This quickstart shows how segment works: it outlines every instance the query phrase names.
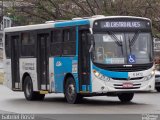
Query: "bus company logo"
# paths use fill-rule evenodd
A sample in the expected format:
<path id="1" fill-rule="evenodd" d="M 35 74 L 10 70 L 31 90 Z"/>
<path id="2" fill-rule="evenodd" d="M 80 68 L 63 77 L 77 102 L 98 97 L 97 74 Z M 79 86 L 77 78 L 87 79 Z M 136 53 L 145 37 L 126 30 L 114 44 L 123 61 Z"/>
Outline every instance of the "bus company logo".
<path id="1" fill-rule="evenodd" d="M 154 114 L 142 114 L 142 120 L 158 120 L 158 115 Z"/>
<path id="2" fill-rule="evenodd" d="M 57 60 L 56 65 L 58 67 L 62 66 L 62 64 L 59 60 L 58 62 Z"/>

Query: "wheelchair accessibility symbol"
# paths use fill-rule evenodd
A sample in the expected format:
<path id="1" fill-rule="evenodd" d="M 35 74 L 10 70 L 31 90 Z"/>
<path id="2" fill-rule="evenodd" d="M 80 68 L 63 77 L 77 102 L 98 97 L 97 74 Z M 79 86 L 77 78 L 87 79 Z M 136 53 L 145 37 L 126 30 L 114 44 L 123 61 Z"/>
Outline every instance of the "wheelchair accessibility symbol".
<path id="1" fill-rule="evenodd" d="M 136 62 L 135 59 L 135 55 L 129 55 L 128 58 L 128 62 L 131 63 L 135 63 Z"/>

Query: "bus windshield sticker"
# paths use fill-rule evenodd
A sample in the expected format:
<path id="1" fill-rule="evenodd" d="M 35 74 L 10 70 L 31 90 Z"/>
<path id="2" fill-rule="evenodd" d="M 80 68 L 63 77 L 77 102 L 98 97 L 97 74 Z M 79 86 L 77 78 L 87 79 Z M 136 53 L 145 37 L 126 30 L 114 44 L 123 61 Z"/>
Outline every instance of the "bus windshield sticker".
<path id="1" fill-rule="evenodd" d="M 106 58 L 105 60 L 106 64 L 111 64 L 112 62 L 111 58 Z"/>
<path id="2" fill-rule="evenodd" d="M 136 59 L 135 55 L 129 55 L 128 58 L 128 62 L 131 63 L 136 63 Z"/>
<path id="3" fill-rule="evenodd" d="M 103 36 L 103 42 L 113 42 L 114 41 L 110 36 L 106 34 L 106 35 Z"/>
<path id="4" fill-rule="evenodd" d="M 124 64 L 124 58 L 106 58 L 105 61 L 107 64 Z"/>
<path id="5" fill-rule="evenodd" d="M 114 42 L 114 40 L 110 35 L 106 34 L 107 35 L 103 35 L 103 42 Z M 119 42 L 123 42 L 123 36 L 121 34 L 117 34 L 114 36 L 116 36 Z"/>

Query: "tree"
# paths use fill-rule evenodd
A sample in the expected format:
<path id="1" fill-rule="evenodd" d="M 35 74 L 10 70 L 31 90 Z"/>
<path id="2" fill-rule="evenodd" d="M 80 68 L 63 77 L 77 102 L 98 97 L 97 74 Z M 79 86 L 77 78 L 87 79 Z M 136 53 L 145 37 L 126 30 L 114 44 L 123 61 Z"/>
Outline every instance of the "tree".
<path id="1" fill-rule="evenodd" d="M 150 18 L 152 20 L 153 24 L 153 29 L 156 34 L 160 31 L 160 1 L 158 0 L 4 0 L 12 3 L 11 7 L 6 7 L 5 12 L 6 14 L 10 13 L 9 17 L 12 17 L 14 22 L 15 22 L 15 25 L 22 25 L 29 24 L 42 23 L 49 20 L 61 20 L 70 19 L 76 17 L 84 17 L 101 14 L 108 16 L 115 15 L 137 16 Z"/>

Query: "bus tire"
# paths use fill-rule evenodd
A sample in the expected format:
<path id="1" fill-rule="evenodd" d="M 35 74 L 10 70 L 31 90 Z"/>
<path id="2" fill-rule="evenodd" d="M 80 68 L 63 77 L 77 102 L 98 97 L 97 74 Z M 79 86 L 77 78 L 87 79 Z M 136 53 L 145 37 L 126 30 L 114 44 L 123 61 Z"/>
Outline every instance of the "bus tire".
<path id="1" fill-rule="evenodd" d="M 74 77 L 68 77 L 65 83 L 64 89 L 65 99 L 66 99 L 68 103 L 72 104 L 76 104 L 80 102 L 82 98 L 81 95 L 76 92 L 76 84 L 74 79 L 72 78 Z"/>
<path id="2" fill-rule="evenodd" d="M 37 100 L 43 100 L 45 96 L 46 95 L 41 94 L 37 92 L 34 92 L 33 89 L 33 84 L 31 78 L 28 76 L 26 76 L 24 82 L 24 94 L 26 99 L 30 101 Z"/>
<path id="3" fill-rule="evenodd" d="M 134 93 L 120 93 L 122 94 L 118 94 L 118 99 L 119 97 L 120 101 L 124 103 L 129 102 L 133 99 L 134 95 Z"/>
<path id="4" fill-rule="evenodd" d="M 157 92 L 160 92 L 160 87 L 156 87 Z"/>

